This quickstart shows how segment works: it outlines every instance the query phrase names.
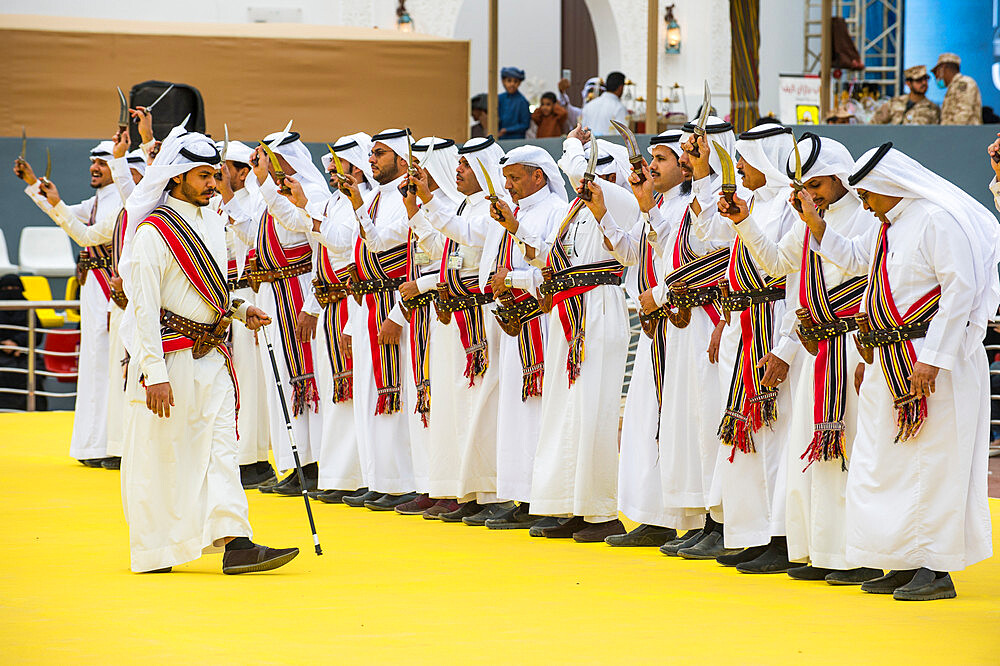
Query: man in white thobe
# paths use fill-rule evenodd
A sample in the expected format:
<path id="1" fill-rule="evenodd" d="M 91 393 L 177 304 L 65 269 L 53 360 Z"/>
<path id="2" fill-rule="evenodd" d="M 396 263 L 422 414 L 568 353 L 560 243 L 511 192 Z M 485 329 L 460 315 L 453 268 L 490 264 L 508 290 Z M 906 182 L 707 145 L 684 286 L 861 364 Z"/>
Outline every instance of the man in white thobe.
<path id="1" fill-rule="evenodd" d="M 408 415 L 414 406 L 404 390 L 405 373 L 409 367 L 408 345 L 402 342 L 404 331 L 388 318 L 397 298 L 396 288 L 404 279 L 409 226 L 400 188 L 406 176 L 409 136 L 406 130 L 388 129 L 373 136 L 369 162 L 377 187 L 362 197 L 355 178 L 348 177 L 344 192 L 349 197 L 359 225 L 359 234 L 354 251 L 356 269 L 360 280 L 355 286 L 355 294 L 361 301 L 345 332 L 352 338 L 355 426 L 369 490 L 363 494 L 345 497 L 341 500 L 350 506 L 361 507 L 380 501 L 389 509 L 415 498 L 416 483 L 409 434 Z"/>
<path id="2" fill-rule="evenodd" d="M 164 573 L 205 553 L 224 550 L 223 573 L 234 574 L 268 570 L 282 566 L 298 555 L 298 549 L 273 549 L 252 543 L 246 496 L 241 486 L 236 459 L 236 389 L 224 337 L 227 316 L 233 315 L 255 329 L 271 321 L 263 311 L 230 298 L 225 282 L 226 251 L 225 221 L 208 206 L 215 192 L 219 155 L 213 142 L 202 134 L 190 133 L 178 138 L 176 147 L 165 142 L 161 163 L 150 167 L 150 177 L 170 187 L 166 201 L 139 225 L 132 239 L 133 267 L 123 277 L 137 325 L 129 340 L 131 357 L 126 389 L 129 402 L 122 467 L 123 506 L 129 526 L 132 571 Z M 168 246 L 167 238 L 181 243 Z M 195 287 L 195 278 L 206 286 Z"/>
<path id="3" fill-rule="evenodd" d="M 278 480 L 269 460 L 271 435 L 266 386 L 274 382 L 271 368 L 263 365 L 257 333 L 242 327 L 236 327 L 231 331 L 235 372 L 246 402 L 238 415 L 238 459 L 243 489 L 254 489 L 275 484 Z M 231 223 L 231 218 L 222 213 L 224 199 L 234 196 L 241 198 L 260 195 L 251 195 L 247 180 L 251 172 L 252 149 L 239 141 L 230 141 L 227 148 L 223 142 L 217 142 L 217 149 L 226 151 L 218 189 L 226 195 L 217 197 L 215 202 L 227 223 L 227 248 L 228 252 L 227 281 L 231 292 L 248 303 L 255 304 L 256 296 L 246 276 L 255 253 L 256 238 L 244 232 L 240 226 Z"/>
<path id="4" fill-rule="evenodd" d="M 73 431 L 70 444 L 70 455 L 89 467 L 102 467 L 109 457 L 108 451 L 109 339 L 108 330 L 110 278 L 106 268 L 97 268 L 93 271 L 87 270 L 80 289 L 81 338 Z M 104 255 L 110 255 L 109 243 L 122 203 L 109 167 L 112 158 L 113 142 L 104 140 L 90 151 L 90 184 L 96 195 L 69 207 L 54 194 L 55 203 L 51 202 L 41 190 L 43 182 L 36 177 L 27 162 L 17 159 L 14 172 L 27 183 L 25 191 L 35 204 L 86 249 L 80 258 L 84 262 L 105 261 Z M 78 222 L 70 233 L 69 220 Z M 99 230 L 93 233 L 83 227 L 95 227 Z"/>
<path id="5" fill-rule="evenodd" d="M 531 536 L 542 536 L 541 530 L 558 525 L 560 519 L 553 517 L 538 518 L 530 506 L 534 462 L 540 427 L 544 374 L 545 336 L 548 330 L 548 316 L 535 308 L 536 314 L 527 319 L 507 320 L 500 344 L 500 386 L 497 441 L 497 493 L 500 498 L 519 502 L 518 511 L 509 519 L 498 518 L 488 526 L 494 529 L 528 528 Z M 533 269 L 525 257 L 525 244 L 517 232 L 528 233 L 533 239 L 548 235 L 565 216 L 567 197 L 563 179 L 555 162 L 542 148 L 519 145 L 499 160 L 505 188 L 515 206 L 513 211 L 505 199 L 499 197 L 489 210 L 494 223 L 487 234 L 480 264 L 480 286 L 490 285 L 498 300 L 506 299 L 508 291 L 519 306 L 533 299 Z"/>
<path id="6" fill-rule="evenodd" d="M 615 130 L 611 124 L 612 119 L 625 125 L 627 111 L 621 100 L 626 80 L 625 75 L 616 71 L 609 74 L 605 82 L 606 90 L 598 97 L 586 103 L 583 108 L 580 121 L 583 127 L 590 130 L 595 136 L 615 134 Z"/>
<path id="7" fill-rule="evenodd" d="M 730 310 L 726 333 L 740 339 L 733 360 L 728 377 L 720 377 L 726 389 L 726 404 L 718 433 L 727 455 L 717 468 L 715 484 L 720 492 L 725 521 L 724 536 L 726 549 L 740 551 L 719 555 L 718 561 L 746 573 L 775 573 L 790 569 L 784 540 L 785 454 L 791 403 L 788 388 L 782 389 L 789 362 L 794 359 L 798 341 L 783 342 L 780 332 L 787 294 L 782 277 L 772 278 L 757 266 L 748 250 L 735 239 L 727 268 L 727 283 L 731 298 L 720 300 L 720 307 Z M 735 145 L 741 156 L 736 166 L 748 195 L 746 200 L 734 195 L 731 209 L 723 198 L 712 222 L 722 222 L 718 234 L 734 236 L 729 220 L 751 215 L 770 240 L 777 241 L 795 223 L 795 216 L 786 196 L 788 180 L 784 173 L 784 162 L 793 145 L 791 130 L 775 123 L 764 123 L 740 135 Z M 779 365 L 785 374 L 772 368 Z"/>
<path id="8" fill-rule="evenodd" d="M 427 285 L 437 290 L 434 310 L 437 314 L 432 326 L 434 341 L 429 351 L 432 393 L 430 428 L 427 433 L 430 498 L 453 499 L 462 506 L 439 516 L 443 521 L 458 519 L 468 526 L 482 526 L 513 508 L 513 502 L 500 502 L 497 497 L 497 455 L 496 450 L 498 375 L 495 360 L 500 332 L 495 321 L 487 321 L 482 305 L 492 301 L 492 293 L 479 290 L 479 263 L 484 233 L 493 223 L 487 218 L 489 202 L 479 194 L 481 190 L 467 159 L 454 146 L 437 144 L 431 157 L 419 143 L 413 147 L 422 167 L 416 179 L 418 197 L 423 203 L 419 214 L 438 236 L 431 253 L 439 253 L 435 274 L 417 278 L 422 292 Z M 444 314 L 454 299 L 450 296 L 441 301 L 440 283 L 457 297 L 470 297 L 479 304 Z M 414 227 L 424 244 L 431 236 Z M 465 246 L 447 235 L 449 231 L 467 242 Z M 427 184 L 433 181 L 438 188 L 431 192 Z M 482 139 L 470 142 L 473 147 L 488 140 Z"/>
<path id="9" fill-rule="evenodd" d="M 296 336 L 295 324 L 311 290 L 312 244 L 307 233 L 291 230 L 301 214 L 299 209 L 280 192 L 273 166 L 262 148 L 258 146 L 252 157 L 253 175 L 248 178 L 256 185 L 258 196 L 248 193 L 246 197 L 234 196 L 225 202 L 223 209 L 243 235 L 254 239 L 255 263 L 245 272 L 252 287 L 257 286 L 256 303 L 267 312 L 276 313 L 276 335 L 273 342 L 286 410 L 291 418 L 294 437 L 307 490 L 316 490 L 322 425 L 319 409 L 319 394 L 315 374 L 317 355 L 313 341 L 304 342 Z M 297 180 L 312 201 L 330 197 L 326 180 L 312 161 L 311 156 L 296 132 L 276 132 L 263 139 L 275 154 L 281 170 Z M 272 372 L 271 381 L 266 382 L 271 444 L 279 471 L 291 470 L 295 466 L 277 386 Z M 275 485 L 263 484 L 257 488 L 262 492 L 295 497 L 302 492 L 297 474 L 291 473 Z M 258 345 L 265 371 L 270 365 L 266 346 Z"/>
<path id="10" fill-rule="evenodd" d="M 734 227 L 762 270 L 775 277 L 786 275 L 788 294 L 796 300 L 787 306 L 781 333 L 786 339 L 794 335 L 799 324 L 795 309 L 804 307 L 826 326 L 839 326 L 821 341 L 817 340 L 813 356 L 806 356 L 798 378 L 789 376 L 793 404 L 787 449 L 786 526 L 788 560 L 809 563 L 789 570 L 787 575 L 798 580 L 823 580 L 836 585 L 859 584 L 883 574 L 879 569 L 848 567 L 846 556 L 844 496 L 857 422 L 857 393 L 853 386 L 853 371 L 861 359 L 847 329 L 852 324 L 866 280 L 864 274 L 852 276 L 805 248 L 807 226 L 797 223 L 775 244 L 750 215 Z M 799 143 L 802 183 L 829 227 L 848 239 L 867 230 L 875 222 L 846 182 L 855 163 L 846 147 L 835 141 L 806 132 Z M 795 176 L 795 154 L 789 155 L 785 173 Z M 801 274 L 805 250 L 807 273 Z"/>
<path id="11" fill-rule="evenodd" d="M 596 140 L 589 140 L 589 151 L 598 151 L 596 171 L 585 178 L 587 164 L 581 139 L 573 135 L 566 139 L 560 165 L 581 194 L 559 225 L 544 236 L 532 238 L 529 231 L 516 230 L 526 246 L 525 256 L 534 267 L 532 289 L 551 309 L 545 354 L 549 362 L 543 388 L 541 425 L 532 478 L 531 507 L 536 514 L 563 518 L 560 524 L 541 531 L 546 538 L 572 538 L 579 543 L 603 542 L 606 537 L 626 533 L 617 515 L 618 424 L 629 335 L 628 315 L 620 285 L 623 267 L 637 262 L 638 253 L 623 230 L 632 228 L 640 216 L 637 202 L 626 186 L 626 173 L 611 152 L 603 151 Z M 547 283 L 555 277 L 568 283 L 553 292 Z"/>
<path id="12" fill-rule="evenodd" d="M 606 536 L 605 542 L 613 546 L 661 546 L 676 537 L 669 514 L 664 511 L 658 444 L 660 426 L 659 416 L 665 361 L 663 357 L 665 338 L 662 328 L 670 324 L 662 319 L 652 324 L 653 335 L 643 334 L 639 336 L 623 412 L 618 477 L 618 510 L 639 525 L 627 534 Z M 643 181 L 633 175 L 628 176 L 644 217 L 632 227 L 629 235 L 637 246 L 639 263 L 627 270 L 625 286 L 627 294 L 637 303 L 642 293 L 656 285 L 664 273 L 664 243 L 683 216 L 687 203 L 681 192 L 685 177 L 679 165 L 681 130 L 673 129 L 652 138 L 649 147 L 650 162 L 643 166 Z M 658 229 L 652 226 L 648 210 L 659 208 L 661 224 Z"/>
<path id="13" fill-rule="evenodd" d="M 298 217 L 296 230 L 308 233 L 315 242 L 313 278 L 313 290 L 299 315 L 297 333 L 303 341 L 316 338 L 317 362 L 316 371 L 321 403 L 322 431 L 317 499 L 327 503 L 341 503 L 344 497 L 368 492 L 355 425 L 353 398 L 353 362 L 350 336 L 344 333 L 346 326 L 357 310 L 357 304 L 345 287 L 354 259 L 354 249 L 358 236 L 358 225 L 349 199 L 338 187 L 342 177 L 350 176 L 356 180 L 363 196 L 371 191 L 373 180 L 368 162 L 371 138 L 363 132 L 341 137 L 331 148 L 339 158 L 342 175 L 331 153 L 322 157 L 324 168 L 329 174 L 333 195 L 330 199 L 309 200 L 293 177 L 290 181 L 296 204 L 307 213 Z"/>
<path id="14" fill-rule="evenodd" d="M 681 169 L 692 178 L 692 189 L 684 198 L 686 209 L 680 220 L 674 224 L 666 243 L 666 274 L 659 284 L 639 296 L 643 313 L 649 315 L 672 302 L 671 285 L 692 271 L 703 277 L 694 284 L 705 284 L 693 290 L 696 296 L 703 293 L 712 299 L 688 310 L 689 320 L 682 328 L 671 322 L 666 329 L 664 387 L 659 422 L 670 426 L 660 428 L 659 449 L 664 510 L 670 517 L 669 527 L 690 531 L 660 547 L 662 553 L 673 556 L 685 548 L 688 558 L 713 559 L 723 552 L 721 513 L 709 515 L 708 510 L 721 501 L 709 498 L 716 467 L 724 457 L 717 433 L 723 398 L 720 377 L 731 364 L 720 350 L 720 314 L 711 303 L 716 293 L 714 285 L 724 274 L 730 239 L 703 234 L 699 218 L 711 219 L 715 215 L 721 183 L 721 163 L 712 142 L 718 142 L 731 155 L 736 141 L 730 124 L 716 117 L 709 117 L 699 156 L 695 157 L 690 150 L 692 126 L 686 124 L 681 141 L 684 152 L 680 159 Z M 649 209 L 650 221 L 654 229 L 665 225 L 660 208 Z"/>
<path id="15" fill-rule="evenodd" d="M 863 154 L 849 180 L 864 204 L 878 219 L 863 236 L 848 239 L 835 232 L 817 215 L 807 215 L 813 250 L 850 272 L 869 270 L 858 337 L 865 356 L 870 349 L 879 362 L 866 366 L 859 399 L 858 430 L 846 490 L 847 559 L 850 564 L 891 570 L 884 576 L 862 584 L 862 591 L 891 595 L 898 600 L 934 600 L 957 596 L 949 574 L 992 556 L 992 536 L 987 494 L 989 399 L 988 364 L 982 342 L 988 320 L 996 312 L 1000 298 L 997 269 L 1000 258 L 1000 235 L 995 217 L 964 192 L 887 144 Z"/>

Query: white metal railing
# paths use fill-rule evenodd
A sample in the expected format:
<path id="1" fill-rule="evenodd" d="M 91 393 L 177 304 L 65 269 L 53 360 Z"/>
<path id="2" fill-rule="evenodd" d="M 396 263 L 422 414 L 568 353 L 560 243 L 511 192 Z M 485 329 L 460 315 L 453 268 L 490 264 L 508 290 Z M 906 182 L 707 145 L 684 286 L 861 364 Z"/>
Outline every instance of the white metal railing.
<path id="1" fill-rule="evenodd" d="M 1000 438 L 993 440 L 993 429 L 1000 429 L 1000 419 L 992 419 L 992 409 L 991 408 L 990 433 L 991 440 L 990 447 L 990 456 L 1000 455 Z M 992 366 L 993 357 L 996 353 L 1000 353 L 1000 345 L 986 345 L 985 347 L 991 367 L 989 373 L 990 377 L 1000 375 L 1000 369 L 993 369 Z M 991 386 L 991 407 L 1000 400 L 1000 394 L 994 394 Z"/>
<path id="2" fill-rule="evenodd" d="M 43 391 L 38 388 L 38 377 L 51 377 L 61 379 L 77 377 L 76 373 L 56 372 L 37 368 L 37 357 L 54 356 L 79 358 L 79 346 L 72 352 L 51 351 L 37 348 L 35 335 L 40 331 L 47 335 L 79 335 L 79 329 L 55 329 L 39 327 L 35 316 L 28 316 L 28 326 L 0 325 L 0 340 L 4 331 L 14 331 L 27 332 L 27 346 L 15 346 L 14 350 L 26 353 L 27 368 L 10 367 L 0 368 L 0 372 L 10 374 L 27 375 L 26 389 L 0 387 L 0 393 L 26 396 L 26 408 L 30 413 L 36 410 L 36 396 L 57 397 L 76 397 L 76 391 L 66 392 Z M 0 300 L 0 311 L 17 311 L 26 310 L 32 313 L 40 309 L 80 309 L 80 300 L 56 300 L 48 301 Z"/>

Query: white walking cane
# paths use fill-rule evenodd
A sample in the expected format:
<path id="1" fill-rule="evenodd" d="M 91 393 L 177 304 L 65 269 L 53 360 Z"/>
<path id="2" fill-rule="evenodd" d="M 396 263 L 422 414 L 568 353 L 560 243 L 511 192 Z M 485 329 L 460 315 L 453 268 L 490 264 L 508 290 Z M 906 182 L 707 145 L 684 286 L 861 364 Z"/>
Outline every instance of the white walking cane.
<path id="1" fill-rule="evenodd" d="M 285 399 L 275 355 L 267 330 L 268 326 L 261 326 L 267 348 L 276 384 L 290 444 L 294 460 L 298 481 L 300 485 L 315 548 L 316 555 L 323 555 L 311 509 L 303 471 L 293 433 L 293 429 Z"/>

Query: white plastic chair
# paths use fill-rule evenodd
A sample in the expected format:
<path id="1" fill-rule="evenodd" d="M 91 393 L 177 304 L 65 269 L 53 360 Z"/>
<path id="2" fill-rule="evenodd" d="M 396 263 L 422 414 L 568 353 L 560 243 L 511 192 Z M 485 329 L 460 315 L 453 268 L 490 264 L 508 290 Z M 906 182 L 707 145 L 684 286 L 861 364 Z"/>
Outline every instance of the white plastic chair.
<path id="1" fill-rule="evenodd" d="M 17 274 L 19 271 L 19 266 L 12 264 L 9 258 L 9 254 L 5 236 L 2 229 L 0 229 L 0 275 L 13 274 Z"/>
<path id="2" fill-rule="evenodd" d="M 63 230 L 55 226 L 47 227 L 26 227 L 22 229 L 20 237 L 19 262 L 23 271 L 49 277 L 68 277 L 75 274 L 76 264 L 69 238 Z"/>

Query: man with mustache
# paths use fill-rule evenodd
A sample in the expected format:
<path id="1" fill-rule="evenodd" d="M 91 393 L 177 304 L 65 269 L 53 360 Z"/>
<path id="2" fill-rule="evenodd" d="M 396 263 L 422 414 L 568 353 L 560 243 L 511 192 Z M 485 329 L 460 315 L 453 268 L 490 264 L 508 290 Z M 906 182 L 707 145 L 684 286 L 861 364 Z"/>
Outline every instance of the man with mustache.
<path id="1" fill-rule="evenodd" d="M 96 195 L 70 207 L 60 200 L 57 189 L 52 183 L 36 177 L 31 167 L 26 161 L 19 159 L 15 162 L 14 173 L 28 184 L 25 191 L 41 210 L 85 247 L 78 260 L 78 272 L 81 285 L 80 294 L 81 334 L 75 415 L 69 454 L 88 467 L 102 467 L 107 462 L 113 467 L 118 463 L 108 452 L 109 340 L 109 301 L 111 294 L 111 240 L 115 222 L 123 203 L 113 181 L 109 164 L 113 158 L 114 142 L 102 141 L 90 151 L 90 184 Z"/>

